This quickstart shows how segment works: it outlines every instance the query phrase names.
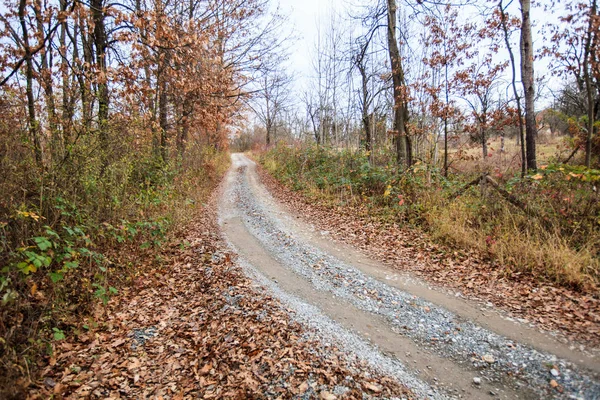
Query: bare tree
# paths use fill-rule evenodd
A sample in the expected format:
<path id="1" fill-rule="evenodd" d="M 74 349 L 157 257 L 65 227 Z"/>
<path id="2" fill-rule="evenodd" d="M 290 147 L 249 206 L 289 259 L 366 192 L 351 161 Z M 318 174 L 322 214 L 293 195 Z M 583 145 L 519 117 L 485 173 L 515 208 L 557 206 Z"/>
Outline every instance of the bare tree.
<path id="1" fill-rule="evenodd" d="M 254 98 L 250 103 L 250 106 L 263 124 L 265 128 L 266 134 L 265 140 L 268 147 L 276 136 L 277 122 L 289 105 L 292 79 L 282 68 L 272 67 L 262 69 L 258 82 L 260 86 Z"/>

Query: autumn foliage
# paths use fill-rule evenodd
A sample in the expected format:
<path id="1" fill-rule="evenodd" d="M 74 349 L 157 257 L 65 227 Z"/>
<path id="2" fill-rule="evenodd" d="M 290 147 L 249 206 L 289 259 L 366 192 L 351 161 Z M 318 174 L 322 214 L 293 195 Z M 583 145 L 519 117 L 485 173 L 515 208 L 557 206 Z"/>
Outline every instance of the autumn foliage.
<path id="1" fill-rule="evenodd" d="M 229 125 L 239 116 L 244 89 L 258 63 L 258 55 L 268 51 L 268 41 L 260 22 L 266 13 L 263 1 L 213 0 L 200 2 L 130 1 L 119 3 L 96 0 L 90 2 L 22 0 L 4 3 L 0 16 L 0 241 L 0 357 L 0 386 L 9 390 L 0 397 L 10 396 L 14 382 L 27 386 L 28 371 L 35 370 L 36 354 L 52 354 L 53 342 L 69 334 L 74 320 L 118 293 L 119 284 L 135 274 L 143 256 L 152 261 L 152 252 L 164 243 L 172 226 L 183 222 L 224 172 Z"/>

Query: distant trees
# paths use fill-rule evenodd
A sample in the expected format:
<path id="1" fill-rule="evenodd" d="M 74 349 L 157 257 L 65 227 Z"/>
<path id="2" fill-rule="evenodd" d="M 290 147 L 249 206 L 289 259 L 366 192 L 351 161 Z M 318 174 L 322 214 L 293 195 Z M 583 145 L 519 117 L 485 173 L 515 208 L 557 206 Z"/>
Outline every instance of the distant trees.
<path id="1" fill-rule="evenodd" d="M 551 26 L 550 34 L 538 41 L 535 37 L 531 0 L 482 2 L 442 3 L 425 0 L 418 3 L 394 0 L 380 0 L 367 5 L 352 7 L 344 20 L 333 10 L 323 30 L 320 24 L 312 57 L 313 67 L 297 99 L 295 115 L 304 114 L 302 137 L 310 137 L 320 145 L 362 148 L 374 158 L 376 153 L 393 150 L 398 168 L 405 171 L 419 159 L 448 175 L 455 147 L 465 136 L 480 142 L 482 159 L 487 157 L 488 140 L 501 135 L 501 153 L 505 152 L 504 132 L 517 132 L 517 143 L 520 147 L 521 175 L 537 168 L 536 144 L 541 100 L 536 83 L 541 77 L 535 67 L 542 56 L 552 56 L 552 71 L 562 78 L 569 76 L 576 82 L 578 102 L 585 108 L 585 115 L 578 116 L 582 146 L 586 148 L 585 164 L 591 166 L 596 147 L 600 78 L 598 63 L 598 31 L 597 0 L 587 0 L 556 7 L 561 23 Z M 272 118 L 259 117 L 265 127 L 270 143 Z M 273 89 L 280 86 L 275 79 L 266 85 Z M 556 92 L 556 82 L 552 82 L 551 89 Z M 572 95 L 570 89 L 561 93 Z M 535 50 L 534 43 L 541 43 Z"/>

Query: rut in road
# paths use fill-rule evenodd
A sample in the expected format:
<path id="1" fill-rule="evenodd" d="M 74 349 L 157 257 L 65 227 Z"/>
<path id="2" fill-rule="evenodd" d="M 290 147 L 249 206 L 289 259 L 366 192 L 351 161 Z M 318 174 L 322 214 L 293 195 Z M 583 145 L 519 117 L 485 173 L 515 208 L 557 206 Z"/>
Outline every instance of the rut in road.
<path id="1" fill-rule="evenodd" d="M 597 369 L 589 368 L 590 362 L 577 364 L 577 353 L 567 360 L 539 349 L 559 348 L 551 339 L 537 347 L 530 344 L 547 340 L 542 335 L 534 334 L 524 344 L 505 331 L 496 334 L 493 324 L 486 328 L 466 317 L 405 291 L 381 278 L 381 274 L 369 273 L 359 266 L 358 255 L 347 255 L 348 249 L 324 248 L 313 240 L 308 230 L 277 205 L 258 180 L 254 163 L 242 154 L 234 154 L 232 167 L 227 177 L 220 209 L 220 222 L 227 240 L 240 256 L 240 262 L 246 272 L 275 295 L 294 312 L 296 318 L 310 327 L 321 340 L 333 342 L 352 357 L 369 363 L 383 373 L 391 375 L 423 397 L 440 398 L 481 398 L 486 395 L 507 398 L 600 398 L 600 386 Z M 560 355 L 570 355 L 569 350 L 561 349 Z"/>

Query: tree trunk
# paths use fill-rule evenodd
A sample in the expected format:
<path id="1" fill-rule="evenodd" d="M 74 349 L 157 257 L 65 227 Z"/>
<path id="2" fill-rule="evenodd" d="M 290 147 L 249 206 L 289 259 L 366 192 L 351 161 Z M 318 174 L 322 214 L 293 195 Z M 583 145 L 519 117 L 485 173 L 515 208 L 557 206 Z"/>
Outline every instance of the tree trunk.
<path id="1" fill-rule="evenodd" d="M 387 0 L 387 15 L 388 23 L 387 30 L 388 50 L 392 70 L 392 74 L 394 101 L 394 130 L 396 133 L 396 158 L 399 165 L 404 165 L 410 168 L 410 159 L 408 156 L 407 140 L 405 126 L 405 117 L 406 115 L 404 93 L 405 86 L 404 77 L 404 72 L 402 66 L 398 44 L 396 38 L 396 5 L 395 0 Z"/>
<path id="2" fill-rule="evenodd" d="M 357 65 L 361 76 L 362 102 L 362 122 L 365 133 L 365 151 L 370 152 L 372 149 L 372 136 L 369 113 L 368 107 L 369 109 L 368 78 L 366 72 L 365 66 L 361 64 Z"/>
<path id="3" fill-rule="evenodd" d="M 69 67 L 67 57 L 66 37 L 69 35 L 69 27 L 66 20 L 61 24 L 61 29 L 59 38 L 61 61 L 62 93 L 62 110 L 61 117 L 62 127 L 63 151 L 67 149 L 67 147 L 70 142 L 74 112 L 73 101 L 73 97 L 71 91 L 71 85 L 68 70 L 69 72 Z M 60 10 L 65 12 L 67 8 L 67 0 L 60 0 Z M 75 48 L 77 45 L 75 42 L 74 44 Z"/>
<path id="4" fill-rule="evenodd" d="M 183 103 L 182 108 L 182 124 L 179 137 L 178 136 L 177 145 L 179 155 L 183 158 L 185 152 L 186 144 L 188 139 L 190 126 L 189 119 L 192 112 L 192 105 L 190 100 L 186 99 Z"/>
<path id="5" fill-rule="evenodd" d="M 160 81 L 159 88 L 159 115 L 160 137 L 160 155 L 163 162 L 166 163 L 168 160 L 167 135 L 168 125 L 168 97 L 167 90 L 168 86 L 163 72 L 162 77 Z"/>
<path id="6" fill-rule="evenodd" d="M 446 59 L 445 66 L 445 99 L 444 122 L 444 164 L 443 169 L 445 177 L 448 177 L 448 118 L 449 96 L 448 68 L 448 62 Z M 436 145 L 435 149 L 437 150 L 437 139 L 436 141 Z"/>
<path id="7" fill-rule="evenodd" d="M 584 68 L 584 76 L 586 93 L 587 107 L 587 114 L 588 118 L 587 125 L 586 146 L 585 157 L 585 164 L 587 168 L 591 168 L 592 144 L 594 129 L 594 120 L 595 115 L 594 108 L 593 90 L 590 74 L 591 63 L 592 39 L 592 31 L 594 28 L 593 23 L 597 13 L 597 1 L 593 0 L 591 6 L 589 14 L 589 22 L 588 29 L 585 41 L 584 58 L 583 66 Z"/>
<path id="8" fill-rule="evenodd" d="M 531 4 L 531 0 L 520 0 L 521 6 L 522 21 L 520 42 L 521 56 L 521 78 L 525 95 L 525 132 L 527 168 L 533 170 L 537 170 L 536 157 L 536 144 L 535 142 L 537 134 L 535 114 L 535 100 L 533 43 L 532 45 L 531 22 L 530 12 Z"/>
<path id="9" fill-rule="evenodd" d="M 485 121 L 481 123 L 480 131 L 481 141 L 482 147 L 483 161 L 486 162 L 488 155 L 487 140 L 486 136 Z"/>
<path id="10" fill-rule="evenodd" d="M 33 57 L 29 43 L 29 35 L 26 20 L 26 10 L 27 0 L 20 0 L 18 10 L 18 14 L 22 32 L 22 37 L 25 53 L 25 63 L 26 69 L 25 73 L 26 77 L 26 94 L 28 107 L 29 133 L 34 146 L 34 155 L 38 166 L 42 167 L 43 165 L 42 149 L 39 134 L 39 124 L 36 117 L 35 102 L 33 91 Z"/>
<path id="11" fill-rule="evenodd" d="M 525 176 L 527 169 L 527 163 L 524 136 L 525 138 L 525 128 L 524 126 L 521 102 L 521 98 L 518 92 L 516 84 L 516 64 L 512 48 L 510 45 L 507 21 L 507 17 L 504 11 L 502 0 L 500 0 L 498 7 L 501 14 L 501 22 L 506 46 L 509 53 L 512 76 L 511 74 L 511 84 L 517 107 L 519 130 L 519 134 L 517 137 L 517 142 L 520 146 L 521 156 L 521 177 Z"/>
<path id="12" fill-rule="evenodd" d="M 107 39 L 105 27 L 105 19 L 104 0 L 91 0 L 90 4 L 94 25 L 94 44 L 96 52 L 96 66 L 98 74 L 97 83 L 98 115 L 98 124 L 100 139 L 104 151 L 108 151 L 108 125 L 109 103 L 108 82 L 106 56 L 107 46 Z"/>
<path id="13" fill-rule="evenodd" d="M 57 159 L 62 155 L 60 153 L 63 147 L 60 133 L 58 129 L 58 125 L 53 87 L 51 66 L 49 66 L 48 58 L 51 47 L 47 49 L 44 45 L 40 51 L 40 82 L 45 94 L 46 99 L 45 103 L 52 144 L 51 154 Z M 36 0 L 34 7 L 37 26 L 38 30 L 40 33 L 44 32 L 44 27 L 42 13 L 42 5 L 39 0 Z"/>

